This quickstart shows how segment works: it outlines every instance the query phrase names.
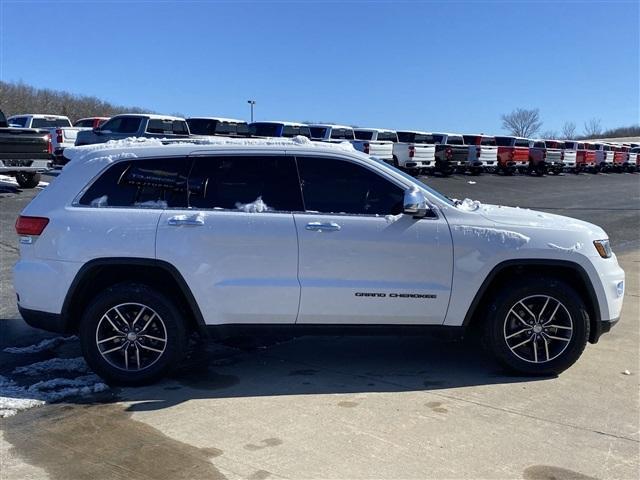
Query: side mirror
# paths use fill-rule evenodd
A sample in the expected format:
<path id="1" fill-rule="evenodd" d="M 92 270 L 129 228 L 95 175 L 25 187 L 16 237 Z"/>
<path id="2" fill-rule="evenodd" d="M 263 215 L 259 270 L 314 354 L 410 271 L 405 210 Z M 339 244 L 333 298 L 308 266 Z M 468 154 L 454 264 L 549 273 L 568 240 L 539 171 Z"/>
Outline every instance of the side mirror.
<path id="1" fill-rule="evenodd" d="M 417 189 L 407 189 L 404 194 L 403 209 L 403 213 L 419 218 L 425 217 L 429 210 L 426 199 L 423 193 Z"/>

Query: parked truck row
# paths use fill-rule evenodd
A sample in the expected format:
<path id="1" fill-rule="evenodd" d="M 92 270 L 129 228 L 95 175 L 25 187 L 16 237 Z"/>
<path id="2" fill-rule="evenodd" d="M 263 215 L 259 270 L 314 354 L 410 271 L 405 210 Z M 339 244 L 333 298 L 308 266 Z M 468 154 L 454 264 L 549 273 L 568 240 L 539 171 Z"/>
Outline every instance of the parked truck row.
<path id="1" fill-rule="evenodd" d="M 456 173 L 480 174 L 484 172 L 503 174 L 526 173 L 539 176 L 564 172 L 634 172 L 640 170 L 640 144 L 616 144 L 592 141 L 541 139 L 480 134 L 464 134 L 415 130 L 395 130 L 380 128 L 363 128 L 334 124 L 308 124 L 284 121 L 261 121 L 248 123 L 242 120 L 222 117 L 194 117 L 185 119 L 180 117 L 151 114 L 124 114 L 111 117 L 93 117 L 80 119 L 73 123 L 65 116 L 42 114 L 24 114 L 9 117 L 2 126 L 2 150 L 0 154 L 0 172 L 15 176 L 22 188 L 37 185 L 41 173 L 52 167 L 62 167 L 67 161 L 63 153 L 66 147 L 94 144 L 134 137 L 147 137 L 178 141 L 214 136 L 266 138 L 303 136 L 313 141 L 333 143 L 349 142 L 357 150 L 382 160 L 413 175 L 437 173 L 446 176 Z"/>

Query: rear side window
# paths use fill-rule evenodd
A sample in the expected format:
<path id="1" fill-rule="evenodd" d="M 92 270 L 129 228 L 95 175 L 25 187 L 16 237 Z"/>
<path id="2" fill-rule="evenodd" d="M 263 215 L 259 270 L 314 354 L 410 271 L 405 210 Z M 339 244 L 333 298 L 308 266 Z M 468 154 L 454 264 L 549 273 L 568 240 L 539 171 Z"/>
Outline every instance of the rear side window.
<path id="1" fill-rule="evenodd" d="M 256 136 L 269 137 L 275 137 L 279 136 L 281 126 L 277 124 L 267 123 L 254 123 L 249 125 L 250 134 Z"/>
<path id="2" fill-rule="evenodd" d="M 95 122 L 91 119 L 87 119 L 83 120 L 77 121 L 74 123 L 74 127 L 93 127 L 93 124 Z"/>
<path id="3" fill-rule="evenodd" d="M 189 135 L 189 131 L 185 121 L 174 120 L 156 119 L 149 119 L 146 130 L 148 133 L 159 134 Z"/>
<path id="4" fill-rule="evenodd" d="M 332 128 L 331 135 L 331 139 L 338 139 L 351 140 L 355 139 L 354 133 L 353 130 L 349 129 L 341 128 Z"/>
<path id="5" fill-rule="evenodd" d="M 31 128 L 42 128 L 65 127 L 71 127 L 71 124 L 69 120 L 65 118 L 33 118 Z"/>
<path id="6" fill-rule="evenodd" d="M 189 205 L 194 208 L 211 209 L 242 210 L 251 212 L 276 211 L 303 211 L 303 207 L 298 177 L 294 158 L 282 156 L 214 156 L 212 157 L 197 157 L 189 178 Z"/>
<path id="7" fill-rule="evenodd" d="M 13 125 L 17 125 L 21 127 L 25 127 L 27 123 L 27 117 L 17 117 L 10 120 L 9 123 Z"/>
<path id="8" fill-rule="evenodd" d="M 380 141 L 384 141 L 397 142 L 398 140 L 397 134 L 394 132 L 378 132 L 377 136 L 377 140 Z"/>
<path id="9" fill-rule="evenodd" d="M 325 213 L 336 213 L 370 215 L 395 215 L 401 213 L 404 194 L 404 190 L 377 174 L 362 166 L 347 161 L 329 158 L 305 157 L 297 157 L 306 211 Z"/>
<path id="10" fill-rule="evenodd" d="M 354 133 L 355 138 L 359 140 L 372 140 L 373 136 L 373 132 L 367 131 L 359 131 L 355 130 Z"/>
<path id="11" fill-rule="evenodd" d="M 510 137 L 495 137 L 496 142 L 497 146 L 509 147 L 512 146 L 513 139 Z"/>
<path id="12" fill-rule="evenodd" d="M 86 206 L 97 207 L 128 207 L 151 208 L 182 208 L 187 207 L 187 176 L 189 169 L 190 161 L 182 156 L 177 158 L 152 159 L 120 162 L 108 168 L 89 188 L 82 196 L 79 203 Z"/>
<path id="13" fill-rule="evenodd" d="M 472 145 L 476 145 L 480 143 L 478 141 L 480 137 L 469 135 L 465 135 L 463 136 L 465 144 Z"/>
<path id="14" fill-rule="evenodd" d="M 439 144 L 443 144 L 445 139 L 445 135 L 435 134 L 433 135 L 434 141 L 434 143 Z"/>
<path id="15" fill-rule="evenodd" d="M 116 117 L 106 122 L 106 123 L 100 128 L 105 131 L 109 131 L 115 133 L 129 134 L 138 133 L 142 119 L 141 117 Z"/>
<path id="16" fill-rule="evenodd" d="M 291 138 L 297 136 L 304 136 L 311 139 L 311 135 L 309 127 L 305 126 L 298 126 L 286 125 L 283 126 L 282 135 L 284 137 Z"/>
<path id="17" fill-rule="evenodd" d="M 496 139 L 493 137 L 482 137 L 481 141 L 481 145 L 488 146 L 496 146 Z"/>
<path id="18" fill-rule="evenodd" d="M 464 145 L 464 141 L 462 136 L 453 136 L 449 135 L 447 139 L 447 144 L 450 145 Z"/>
<path id="19" fill-rule="evenodd" d="M 327 129 L 326 127 L 308 127 L 310 128 L 311 138 L 314 139 L 324 139 Z"/>
<path id="20" fill-rule="evenodd" d="M 515 139 L 515 143 L 514 145 L 518 147 L 529 147 L 529 140 L 525 139 Z"/>

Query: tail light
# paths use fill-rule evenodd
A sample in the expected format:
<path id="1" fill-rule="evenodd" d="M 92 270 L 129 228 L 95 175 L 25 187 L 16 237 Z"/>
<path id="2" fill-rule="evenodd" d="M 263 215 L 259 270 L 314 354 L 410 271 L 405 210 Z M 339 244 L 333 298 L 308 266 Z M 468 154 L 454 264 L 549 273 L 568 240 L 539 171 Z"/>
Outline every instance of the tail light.
<path id="1" fill-rule="evenodd" d="M 479 158 L 480 158 L 481 154 L 481 148 L 479 145 L 476 150 L 476 157 Z"/>
<path id="2" fill-rule="evenodd" d="M 510 160 L 514 160 L 515 154 L 515 149 L 511 149 L 509 153 L 509 156 Z"/>
<path id="3" fill-rule="evenodd" d="M 56 129 L 56 140 L 58 144 L 63 143 L 63 130 L 61 129 Z"/>
<path id="4" fill-rule="evenodd" d="M 447 147 L 445 151 L 445 153 L 447 160 L 451 160 L 453 156 L 453 152 L 451 148 L 452 147 Z"/>
<path id="5" fill-rule="evenodd" d="M 370 144 L 368 142 L 364 142 L 363 145 L 363 152 L 367 154 L 371 153 L 370 152 Z"/>
<path id="6" fill-rule="evenodd" d="M 41 234 L 49 222 L 49 219 L 44 217 L 19 216 L 15 224 L 15 228 L 18 235 L 23 236 L 36 236 Z"/>
<path id="7" fill-rule="evenodd" d="M 47 150 L 48 154 L 53 154 L 53 152 L 52 139 L 50 134 L 47 134 L 45 138 L 45 139 L 47 143 Z"/>
<path id="8" fill-rule="evenodd" d="M 408 148 L 408 154 L 410 158 L 413 158 L 415 154 L 415 146 L 411 145 Z"/>

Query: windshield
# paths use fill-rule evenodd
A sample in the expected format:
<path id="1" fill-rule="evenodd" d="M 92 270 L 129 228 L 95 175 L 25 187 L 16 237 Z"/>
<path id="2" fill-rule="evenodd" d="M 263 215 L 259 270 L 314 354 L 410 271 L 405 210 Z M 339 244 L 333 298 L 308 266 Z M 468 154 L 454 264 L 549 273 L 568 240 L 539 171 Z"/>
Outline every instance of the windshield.
<path id="1" fill-rule="evenodd" d="M 439 192 L 430 187 L 416 178 L 393 166 L 381 159 L 376 157 L 370 156 L 369 158 L 400 175 L 404 178 L 408 180 L 412 185 L 416 185 L 421 188 L 425 190 L 440 200 L 448 205 L 455 206 L 455 202 L 450 198 Z"/>

